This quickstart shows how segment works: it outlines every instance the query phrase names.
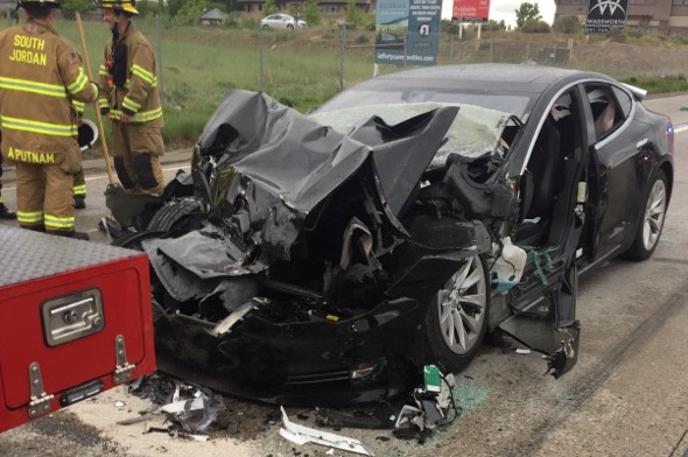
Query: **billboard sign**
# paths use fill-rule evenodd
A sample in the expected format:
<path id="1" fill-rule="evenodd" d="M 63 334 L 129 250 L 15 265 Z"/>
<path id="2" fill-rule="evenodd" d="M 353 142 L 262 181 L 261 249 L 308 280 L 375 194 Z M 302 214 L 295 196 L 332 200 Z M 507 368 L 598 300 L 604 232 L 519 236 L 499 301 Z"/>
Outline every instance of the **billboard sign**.
<path id="1" fill-rule="evenodd" d="M 612 29 L 623 29 L 626 23 L 628 6 L 628 0 L 590 0 L 589 3 L 586 24 L 586 33 L 591 34 L 606 34 Z"/>
<path id="2" fill-rule="evenodd" d="M 490 4 L 489 0 L 454 0 L 453 7 L 452 20 L 462 22 L 485 23 L 488 21 Z"/>
<path id="3" fill-rule="evenodd" d="M 440 28 L 441 0 L 378 0 L 376 10 L 376 35 L 375 62 L 380 63 L 425 65 L 436 65 Z"/>

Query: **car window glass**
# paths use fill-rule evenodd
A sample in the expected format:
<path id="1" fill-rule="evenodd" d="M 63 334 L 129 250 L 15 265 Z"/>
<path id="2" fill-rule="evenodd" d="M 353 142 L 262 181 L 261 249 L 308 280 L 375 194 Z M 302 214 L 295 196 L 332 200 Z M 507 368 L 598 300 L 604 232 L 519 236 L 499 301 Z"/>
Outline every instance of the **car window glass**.
<path id="1" fill-rule="evenodd" d="M 632 100 L 630 96 L 624 91 L 618 87 L 612 86 L 612 89 L 614 93 L 625 118 L 627 118 L 630 113 L 632 105 Z"/>
<path id="2" fill-rule="evenodd" d="M 585 86 L 588 101 L 592 112 L 595 129 L 596 139 L 599 141 L 607 137 L 621 126 L 627 117 L 613 94 L 611 86 L 606 84 L 591 84 Z"/>

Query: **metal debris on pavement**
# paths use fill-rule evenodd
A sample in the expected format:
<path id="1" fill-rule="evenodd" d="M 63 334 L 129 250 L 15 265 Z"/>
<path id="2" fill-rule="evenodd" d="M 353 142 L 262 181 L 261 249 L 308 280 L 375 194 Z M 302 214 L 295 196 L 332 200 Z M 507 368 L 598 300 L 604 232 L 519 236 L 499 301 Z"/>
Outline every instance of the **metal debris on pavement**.
<path id="1" fill-rule="evenodd" d="M 282 437 L 296 444 L 301 445 L 308 443 L 317 444 L 355 453 L 370 456 L 374 456 L 374 451 L 372 447 L 358 440 L 344 436 L 326 432 L 294 423 L 290 421 L 286 412 L 282 406 L 282 426 L 279 432 Z"/>
<path id="2" fill-rule="evenodd" d="M 130 393 L 151 400 L 156 406 L 137 417 L 118 422 L 121 425 L 129 425 L 147 420 L 157 415 L 162 414 L 166 415 L 167 420 L 172 423 L 171 427 L 165 430 L 173 436 L 201 441 L 205 441 L 209 438 L 203 433 L 210 429 L 216 422 L 219 413 L 224 410 L 225 406 L 222 398 L 207 389 L 159 375 L 154 375 L 146 378 L 141 382 L 130 388 Z M 162 431 L 155 429 L 147 429 L 150 431 Z"/>
<path id="3" fill-rule="evenodd" d="M 434 430 L 443 429 L 452 423 L 461 413 L 453 398 L 453 391 L 456 384 L 453 374 L 444 375 L 435 365 L 427 365 L 424 369 L 424 386 L 413 391 L 413 404 L 404 405 L 398 415 L 395 425 L 394 436 L 400 439 L 417 439 L 419 444 L 423 444 L 431 435 Z"/>

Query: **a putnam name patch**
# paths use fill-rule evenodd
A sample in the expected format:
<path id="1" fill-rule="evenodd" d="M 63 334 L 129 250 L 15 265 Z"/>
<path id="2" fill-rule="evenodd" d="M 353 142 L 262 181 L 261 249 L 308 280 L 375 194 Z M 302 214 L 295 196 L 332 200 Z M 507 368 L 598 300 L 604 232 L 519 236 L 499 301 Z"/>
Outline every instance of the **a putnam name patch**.
<path id="1" fill-rule="evenodd" d="M 53 153 L 44 153 L 18 149 L 18 148 L 9 147 L 7 153 L 7 158 L 14 161 L 30 163 L 37 164 L 55 164 L 55 157 Z"/>

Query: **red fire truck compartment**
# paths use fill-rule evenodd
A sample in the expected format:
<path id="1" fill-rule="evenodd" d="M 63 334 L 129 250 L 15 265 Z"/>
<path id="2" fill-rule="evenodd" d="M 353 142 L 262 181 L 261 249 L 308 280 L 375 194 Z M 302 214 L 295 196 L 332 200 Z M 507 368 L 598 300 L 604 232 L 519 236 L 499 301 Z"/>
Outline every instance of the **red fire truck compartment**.
<path id="1" fill-rule="evenodd" d="M 148 261 L 146 256 L 138 252 L 97 243 L 47 235 L 0 225 L 0 387 L 0 432 L 94 395 L 113 386 L 135 380 L 155 370 L 155 361 Z"/>

